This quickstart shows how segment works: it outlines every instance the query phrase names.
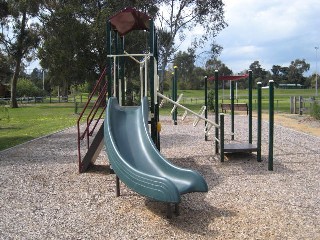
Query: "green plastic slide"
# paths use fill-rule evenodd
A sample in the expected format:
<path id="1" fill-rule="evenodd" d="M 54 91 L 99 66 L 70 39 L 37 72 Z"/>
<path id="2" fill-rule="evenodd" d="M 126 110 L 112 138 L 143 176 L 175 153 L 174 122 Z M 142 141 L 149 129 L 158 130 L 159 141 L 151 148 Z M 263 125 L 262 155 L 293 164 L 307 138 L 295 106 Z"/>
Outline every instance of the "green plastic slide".
<path id="1" fill-rule="evenodd" d="M 144 196 L 160 201 L 170 203 L 179 203 L 181 199 L 182 194 L 193 192 L 207 192 L 208 188 L 207 184 L 203 177 L 195 171 L 178 167 L 172 164 L 162 156 L 155 146 L 149 134 L 148 119 L 148 103 L 147 98 L 143 99 L 141 106 L 129 106 L 123 107 L 119 106 L 116 98 L 110 98 L 108 102 L 104 127 L 104 136 L 107 154 L 111 165 L 116 174 L 123 183 L 136 192 Z"/>

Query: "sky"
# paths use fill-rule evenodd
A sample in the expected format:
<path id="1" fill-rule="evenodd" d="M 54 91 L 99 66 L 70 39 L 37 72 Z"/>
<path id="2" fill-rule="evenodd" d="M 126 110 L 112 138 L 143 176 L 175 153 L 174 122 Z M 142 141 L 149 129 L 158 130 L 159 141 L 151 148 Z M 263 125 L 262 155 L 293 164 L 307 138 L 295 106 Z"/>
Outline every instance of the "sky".
<path id="1" fill-rule="evenodd" d="M 287 66 L 296 59 L 305 59 L 310 65 L 309 75 L 316 72 L 316 65 L 318 65 L 318 73 L 320 66 L 320 61 L 317 63 L 316 59 L 320 60 L 320 50 L 316 50 L 315 47 L 319 47 L 320 43 L 320 2 L 317 0 L 267 0 L 224 0 L 225 6 L 225 20 L 228 24 L 228 27 L 221 31 L 215 41 L 224 48 L 219 58 L 224 63 L 236 74 L 243 70 L 248 69 L 250 64 L 257 60 L 265 70 L 270 70 L 273 65 Z"/>

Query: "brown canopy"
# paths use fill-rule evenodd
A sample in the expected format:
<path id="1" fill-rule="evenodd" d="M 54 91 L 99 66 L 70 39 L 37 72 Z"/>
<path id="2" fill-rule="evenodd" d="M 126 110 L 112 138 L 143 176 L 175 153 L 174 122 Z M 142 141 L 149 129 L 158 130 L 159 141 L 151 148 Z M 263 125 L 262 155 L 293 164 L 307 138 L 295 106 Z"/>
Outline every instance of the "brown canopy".
<path id="1" fill-rule="evenodd" d="M 125 8 L 120 12 L 111 17 L 109 20 L 111 22 L 112 28 L 118 32 L 120 36 L 123 36 L 133 30 L 149 30 L 149 23 L 150 17 L 144 13 L 140 12 L 133 8 Z"/>
<path id="2" fill-rule="evenodd" d="M 245 75 L 241 75 L 229 76 L 219 76 L 218 80 L 223 81 L 229 81 L 227 80 L 235 81 L 243 79 L 248 77 L 250 75 L 246 74 Z M 211 77 L 210 77 L 207 79 L 211 81 L 216 79 L 215 78 L 214 76 L 213 76 Z"/>

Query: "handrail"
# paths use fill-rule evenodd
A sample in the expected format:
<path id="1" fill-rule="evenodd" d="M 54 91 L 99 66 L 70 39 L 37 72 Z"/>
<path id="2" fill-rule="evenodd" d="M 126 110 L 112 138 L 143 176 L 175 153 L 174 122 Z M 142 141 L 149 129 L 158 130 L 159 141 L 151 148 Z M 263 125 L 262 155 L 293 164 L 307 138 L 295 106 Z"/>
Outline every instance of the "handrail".
<path id="1" fill-rule="evenodd" d="M 89 97 L 88 96 L 88 100 L 79 116 L 77 121 L 78 139 L 78 154 L 79 172 L 81 172 L 82 165 L 81 150 L 81 140 L 83 140 L 87 135 L 87 147 L 89 150 L 89 143 L 90 145 L 89 137 L 93 135 L 93 133 L 105 110 L 105 108 L 103 108 L 94 125 L 90 132 L 90 127 L 97 113 L 99 108 L 102 104 L 103 100 L 107 99 L 105 98 L 107 91 L 107 82 L 104 83 L 102 89 L 101 87 L 107 71 L 107 67 L 105 67 L 91 93 Z M 86 122 L 86 126 L 83 133 L 81 133 L 80 127 L 80 123 L 83 117 L 85 112 L 88 108 L 91 101 L 93 97 L 99 89 L 101 89 L 98 96 L 87 117 Z"/>

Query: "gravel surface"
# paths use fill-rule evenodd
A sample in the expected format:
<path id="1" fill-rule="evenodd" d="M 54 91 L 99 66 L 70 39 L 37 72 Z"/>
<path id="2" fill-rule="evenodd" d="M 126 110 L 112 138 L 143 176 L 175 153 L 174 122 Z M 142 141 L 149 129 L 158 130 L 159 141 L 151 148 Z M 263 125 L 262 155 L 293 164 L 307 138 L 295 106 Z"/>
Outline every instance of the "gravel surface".
<path id="1" fill-rule="evenodd" d="M 204 141 L 203 122 L 193 129 L 191 119 L 184 122 L 179 121 L 177 127 L 172 124 L 169 117 L 162 117 L 161 148 L 163 155 L 177 165 L 198 170 L 205 178 L 209 187 L 209 193 L 195 193 L 184 195 L 180 207 L 180 216 L 166 219 L 166 205 L 140 196 L 121 184 L 121 197 L 115 197 L 115 175 L 108 175 L 108 160 L 103 150 L 97 161 L 100 166 L 86 173 L 78 174 L 76 128 L 70 128 L 58 133 L 31 141 L 13 148 L 0 152 L 0 239 L 320 239 L 320 181 L 320 138 L 302 133 L 281 126 L 275 125 L 274 171 L 267 171 L 268 147 L 268 123 L 263 121 L 262 162 L 256 162 L 256 154 L 235 154 L 227 156 L 222 164 L 214 154 L 214 147 L 211 135 L 208 142 Z M 247 141 L 247 117 L 236 115 L 236 141 Z M 228 116 L 225 123 L 229 123 Z"/>

